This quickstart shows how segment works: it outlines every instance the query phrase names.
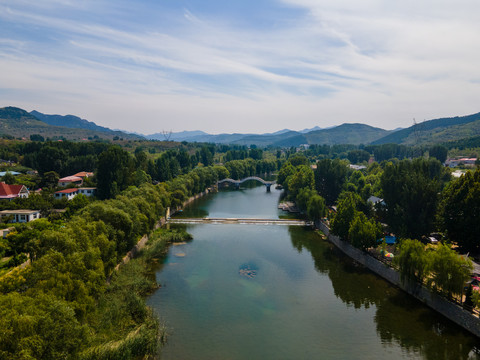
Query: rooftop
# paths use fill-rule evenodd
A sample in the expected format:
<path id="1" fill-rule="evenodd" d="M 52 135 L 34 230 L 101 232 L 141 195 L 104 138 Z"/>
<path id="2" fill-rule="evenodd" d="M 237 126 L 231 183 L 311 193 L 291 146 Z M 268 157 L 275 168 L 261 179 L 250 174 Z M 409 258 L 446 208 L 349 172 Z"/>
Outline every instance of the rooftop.
<path id="1" fill-rule="evenodd" d="M 83 181 L 83 179 L 81 177 L 77 176 L 69 176 L 59 179 L 59 182 L 70 182 Z"/>
<path id="2" fill-rule="evenodd" d="M 32 210 L 24 209 L 20 209 L 18 210 L 4 210 L 0 211 L 0 214 L 30 214 L 37 213 L 41 210 Z"/>
<path id="3" fill-rule="evenodd" d="M 68 188 L 70 189 L 59 190 L 61 191 L 56 191 L 55 194 L 63 193 L 66 194 L 77 192 L 78 192 L 78 189 L 76 188 Z"/>

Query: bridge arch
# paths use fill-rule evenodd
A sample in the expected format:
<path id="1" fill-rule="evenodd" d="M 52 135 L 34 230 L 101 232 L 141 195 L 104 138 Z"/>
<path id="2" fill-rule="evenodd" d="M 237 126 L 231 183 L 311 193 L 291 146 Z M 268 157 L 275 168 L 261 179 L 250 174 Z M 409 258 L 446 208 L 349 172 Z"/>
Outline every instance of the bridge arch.
<path id="1" fill-rule="evenodd" d="M 242 183 L 243 183 L 250 180 L 254 180 L 260 182 L 264 185 L 266 186 L 267 191 L 271 191 L 270 190 L 271 185 L 276 183 L 276 181 L 267 181 L 259 177 L 255 176 L 250 176 L 240 180 L 236 180 L 229 178 L 227 178 L 217 181 L 217 186 L 220 184 L 228 182 L 236 185 L 237 190 L 238 189 Z"/>

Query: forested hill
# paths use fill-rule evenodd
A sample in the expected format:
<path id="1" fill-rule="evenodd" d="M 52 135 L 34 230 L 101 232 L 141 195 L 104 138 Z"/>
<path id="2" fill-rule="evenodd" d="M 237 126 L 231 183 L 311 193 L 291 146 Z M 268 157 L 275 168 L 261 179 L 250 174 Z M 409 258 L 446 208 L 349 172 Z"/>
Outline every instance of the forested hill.
<path id="1" fill-rule="evenodd" d="M 107 132 L 112 132 L 112 130 L 108 128 L 96 125 L 94 122 L 91 122 L 73 115 L 64 115 L 66 116 L 58 115 L 49 115 L 41 113 L 35 110 L 34 110 L 29 113 L 37 118 L 37 119 L 50 125 L 57 126 L 62 126 L 72 128 L 77 128 L 93 130 Z"/>
<path id="2" fill-rule="evenodd" d="M 339 126 L 332 128 L 309 132 L 305 136 L 309 144 L 325 144 L 329 145 L 340 144 L 352 144 L 356 145 L 361 144 L 368 144 L 375 140 L 380 138 L 392 132 L 384 129 L 374 127 L 364 124 L 355 123 L 351 124 L 346 123 Z"/>
<path id="3" fill-rule="evenodd" d="M 462 139 L 480 135 L 480 113 L 459 117 L 441 118 L 422 122 L 405 129 L 400 130 L 372 142 L 372 144 L 381 144 L 392 143 L 409 145 L 428 144 L 437 143 Z"/>
<path id="4" fill-rule="evenodd" d="M 83 128 L 63 126 L 56 126 L 45 123 L 26 111 L 22 109 L 14 107 L 5 107 L 0 109 L 0 134 L 5 135 L 9 135 L 18 138 L 28 138 L 32 135 L 41 135 L 43 138 L 77 140 L 98 138 L 105 139 L 112 139 L 115 137 L 129 139 L 142 139 L 141 136 L 129 134 L 119 131 L 101 131 Z"/>

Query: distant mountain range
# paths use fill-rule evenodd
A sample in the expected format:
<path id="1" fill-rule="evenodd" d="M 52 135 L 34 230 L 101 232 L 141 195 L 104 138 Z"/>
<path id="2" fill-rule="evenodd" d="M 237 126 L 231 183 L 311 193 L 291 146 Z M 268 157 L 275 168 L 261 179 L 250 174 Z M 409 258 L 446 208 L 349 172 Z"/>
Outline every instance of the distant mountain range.
<path id="1" fill-rule="evenodd" d="M 344 124 L 323 129 L 318 127 L 296 131 L 285 129 L 271 134 L 225 134 L 213 135 L 200 131 L 176 133 L 171 133 L 171 141 L 206 142 L 226 144 L 268 146 L 289 147 L 304 144 L 325 144 L 329 145 L 340 144 L 382 144 L 391 143 L 409 145 L 426 145 L 466 139 L 480 135 L 480 113 L 459 117 L 441 118 L 423 122 L 404 129 L 400 128 L 390 131 L 363 124 Z M 160 139 L 159 134 L 146 135 L 147 138 Z"/>
<path id="2" fill-rule="evenodd" d="M 327 144 L 331 145 L 335 144 L 344 143 L 354 144 L 367 143 L 380 138 L 390 133 L 389 131 L 362 124 L 343 124 L 343 125 L 326 128 L 323 129 L 317 126 L 313 128 L 296 131 L 285 129 L 273 133 L 259 134 L 239 134 L 241 133 L 212 135 L 201 131 L 186 131 L 175 133 L 158 133 L 144 136 L 149 139 L 162 140 L 170 139 L 174 141 L 205 142 L 240 145 L 275 146 L 285 147 L 296 146 L 303 144 Z"/>
<path id="3" fill-rule="evenodd" d="M 110 130 L 110 129 L 98 126 L 92 122 L 87 121 L 71 115 L 64 116 L 56 115 L 46 115 L 33 110 L 31 114 L 22 109 L 14 107 L 5 107 L 0 109 L 0 134 L 5 134 L 20 138 L 24 137 L 28 139 L 30 135 L 37 134 L 45 138 L 58 139 L 63 138 L 71 140 L 94 139 L 94 138 L 107 139 L 111 140 L 116 137 L 127 139 L 145 139 L 137 135 L 128 134 L 124 132 Z"/>
<path id="4" fill-rule="evenodd" d="M 33 134 L 39 134 L 46 138 L 62 138 L 76 140 L 96 138 L 109 139 L 117 138 L 130 139 L 145 139 L 196 142 L 202 142 L 237 145 L 248 145 L 283 147 L 298 146 L 302 144 L 325 144 L 329 145 L 342 144 L 379 144 L 392 143 L 410 145 L 426 145 L 460 140 L 480 136 L 480 113 L 461 117 L 443 118 L 426 121 L 404 129 L 386 130 L 359 123 L 348 123 L 327 128 L 317 127 L 296 131 L 285 129 L 273 133 L 257 134 L 243 134 L 239 133 L 214 135 L 198 130 L 173 133 L 159 133 L 148 135 L 132 134 L 99 126 L 94 123 L 72 115 L 47 115 L 33 110 L 30 114 L 24 110 L 13 107 L 0 108 L 0 134 L 7 134 L 16 137 L 28 137 Z"/>

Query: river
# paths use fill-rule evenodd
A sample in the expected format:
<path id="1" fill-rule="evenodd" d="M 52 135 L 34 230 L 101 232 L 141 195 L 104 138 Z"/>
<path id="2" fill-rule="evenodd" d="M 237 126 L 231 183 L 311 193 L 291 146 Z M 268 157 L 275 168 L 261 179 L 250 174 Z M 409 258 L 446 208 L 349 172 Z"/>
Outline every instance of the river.
<path id="1" fill-rule="evenodd" d="M 185 244 L 170 247 L 165 263 L 158 269 L 157 280 L 163 286 L 147 300 L 169 329 L 168 343 L 162 350 L 161 359 L 433 359 L 480 359 L 480 343 L 478 339 L 406 294 L 352 261 L 314 232 L 299 226 L 219 224 L 183 224 L 193 236 L 193 240 Z M 263 186 L 253 186 L 236 191 L 226 190 L 200 199 L 184 210 L 182 217 L 218 217 L 279 218 L 283 213 L 277 209 L 280 191 L 272 189 L 268 194 Z"/>

